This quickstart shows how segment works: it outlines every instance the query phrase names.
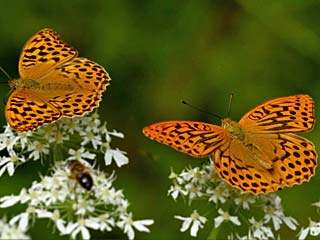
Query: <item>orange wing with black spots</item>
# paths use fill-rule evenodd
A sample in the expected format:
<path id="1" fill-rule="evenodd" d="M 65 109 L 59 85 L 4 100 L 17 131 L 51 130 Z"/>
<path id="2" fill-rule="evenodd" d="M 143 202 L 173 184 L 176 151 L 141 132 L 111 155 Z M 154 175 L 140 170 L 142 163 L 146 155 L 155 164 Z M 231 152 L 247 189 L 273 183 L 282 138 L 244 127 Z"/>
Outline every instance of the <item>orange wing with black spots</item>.
<path id="1" fill-rule="evenodd" d="M 227 142 L 225 135 L 226 132 L 224 128 L 214 125 L 200 122 L 186 121 L 168 121 L 154 124 L 144 128 L 143 133 L 150 138 L 167 145 L 171 146 L 177 150 L 188 154 L 197 157 L 202 157 L 207 156 L 213 152 L 216 149 Z"/>

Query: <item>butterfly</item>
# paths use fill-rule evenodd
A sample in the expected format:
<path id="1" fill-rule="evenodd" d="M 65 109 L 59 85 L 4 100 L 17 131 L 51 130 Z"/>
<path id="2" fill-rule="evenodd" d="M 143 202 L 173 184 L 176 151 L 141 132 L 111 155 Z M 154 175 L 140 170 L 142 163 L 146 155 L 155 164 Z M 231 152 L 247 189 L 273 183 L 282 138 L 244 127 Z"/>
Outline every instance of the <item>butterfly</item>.
<path id="1" fill-rule="evenodd" d="M 144 128 L 143 133 L 150 138 L 170 146 L 180 151 L 195 157 L 205 157 L 211 154 L 214 164 L 215 170 L 227 183 L 244 191 L 256 194 L 273 192 L 281 189 L 286 186 L 290 187 L 295 184 L 299 184 L 310 179 L 314 175 L 317 164 L 317 155 L 314 144 L 305 138 L 293 133 L 304 132 L 312 130 L 315 122 L 314 113 L 314 104 L 312 98 L 307 95 L 295 95 L 286 97 L 277 98 L 266 102 L 258 106 L 243 116 L 239 122 L 234 121 L 228 118 L 222 119 L 222 126 L 202 122 L 188 121 L 166 121 L 153 124 Z"/>
<path id="2" fill-rule="evenodd" d="M 50 29 L 43 29 L 30 38 L 24 46 L 21 53 L 18 66 L 20 78 L 9 81 L 9 85 L 12 89 L 12 92 L 8 99 L 5 109 L 5 116 L 7 121 L 12 128 L 18 131 L 24 131 L 33 130 L 46 123 L 51 123 L 63 117 L 69 117 L 78 116 L 90 111 L 99 106 L 103 93 L 111 80 L 106 70 L 101 66 L 94 62 L 82 57 L 77 57 L 78 53 L 76 49 L 63 42 L 57 33 Z"/>

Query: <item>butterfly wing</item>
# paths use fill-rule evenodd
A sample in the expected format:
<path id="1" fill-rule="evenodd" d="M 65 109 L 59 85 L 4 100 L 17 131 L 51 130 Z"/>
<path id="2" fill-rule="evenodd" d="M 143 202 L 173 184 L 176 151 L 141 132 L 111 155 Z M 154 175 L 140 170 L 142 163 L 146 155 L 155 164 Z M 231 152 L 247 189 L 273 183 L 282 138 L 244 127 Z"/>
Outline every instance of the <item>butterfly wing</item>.
<path id="1" fill-rule="evenodd" d="M 226 134 L 225 129 L 219 126 L 214 125 L 201 122 L 187 121 L 166 121 L 164 122 L 156 123 L 146 127 L 143 129 L 143 133 L 148 137 L 157 141 L 163 143 L 172 147 L 179 151 L 183 152 L 196 157 L 204 157 L 212 153 L 214 150 L 227 143 L 228 139 L 225 134 Z"/>
<path id="2" fill-rule="evenodd" d="M 314 125 L 314 105 L 313 101 L 311 97 L 307 95 L 293 95 L 295 96 L 283 97 L 274 99 L 266 102 L 262 104 L 250 111 L 240 119 L 239 123 L 242 127 L 248 131 L 256 133 L 284 133 L 303 132 L 308 131 L 312 129 Z"/>
<path id="3" fill-rule="evenodd" d="M 44 86 L 47 86 L 47 92 L 44 98 L 60 111 L 62 115 L 71 117 L 75 115 L 81 115 L 86 112 L 90 111 L 94 108 L 98 107 L 102 97 L 102 93 L 105 91 L 111 79 L 104 68 L 96 63 L 84 58 L 74 58 L 74 59 L 55 69 L 42 79 L 41 82 Z"/>
<path id="4" fill-rule="evenodd" d="M 25 131 L 32 130 L 43 124 L 53 122 L 61 117 L 61 112 L 57 109 L 51 104 L 44 101 L 39 94 L 32 91 L 27 91 L 24 89 L 17 89 L 11 94 L 7 102 L 5 110 L 5 116 L 7 120 L 11 127 L 18 131 Z"/>
<path id="5" fill-rule="evenodd" d="M 271 134 L 266 138 L 262 136 L 258 137 L 255 142 L 257 149 L 253 151 L 241 144 L 234 142 L 227 148 L 220 148 L 215 151 L 214 156 L 215 169 L 223 179 L 233 186 L 237 187 L 246 192 L 251 192 L 255 194 L 262 193 L 267 193 L 276 191 L 286 186 L 292 187 L 295 184 L 300 184 L 305 181 L 309 181 L 311 177 L 315 174 L 315 169 L 317 165 L 317 155 L 313 143 L 302 137 L 292 134 Z M 272 161 L 269 167 L 259 163 L 259 155 L 267 156 Z"/>
<path id="6" fill-rule="evenodd" d="M 25 79 L 31 79 L 35 80 L 38 79 L 46 74 L 56 67 L 65 63 L 76 57 L 78 53 L 76 49 L 61 41 L 60 37 L 57 33 L 50 29 L 43 29 L 30 38 L 24 46 L 20 56 L 19 63 L 19 70 L 20 78 Z"/>

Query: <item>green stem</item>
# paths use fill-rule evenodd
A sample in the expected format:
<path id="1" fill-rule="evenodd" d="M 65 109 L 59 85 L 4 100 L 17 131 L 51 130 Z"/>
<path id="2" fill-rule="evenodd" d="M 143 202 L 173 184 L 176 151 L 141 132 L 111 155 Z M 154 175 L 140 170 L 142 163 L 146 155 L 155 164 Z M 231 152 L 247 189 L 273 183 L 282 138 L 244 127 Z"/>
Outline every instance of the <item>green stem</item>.
<path id="1" fill-rule="evenodd" d="M 218 234 L 220 230 L 220 228 L 215 228 L 215 226 L 213 226 L 213 227 L 209 234 L 207 238 L 207 240 L 213 240 L 217 239 Z"/>

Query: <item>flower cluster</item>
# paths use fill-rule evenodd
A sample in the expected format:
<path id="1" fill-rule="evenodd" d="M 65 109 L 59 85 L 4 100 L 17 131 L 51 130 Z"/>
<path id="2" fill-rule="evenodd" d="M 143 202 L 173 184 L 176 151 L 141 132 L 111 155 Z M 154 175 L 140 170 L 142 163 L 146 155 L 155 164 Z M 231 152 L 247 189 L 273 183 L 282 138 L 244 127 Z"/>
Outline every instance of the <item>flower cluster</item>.
<path id="1" fill-rule="evenodd" d="M 277 194 L 259 195 L 256 196 L 250 193 L 245 193 L 237 189 L 232 187 L 221 179 L 214 170 L 213 165 L 210 163 L 201 167 L 188 168 L 177 174 L 172 171 L 169 177 L 173 182 L 168 193 L 175 201 L 181 196 L 188 201 L 190 205 L 196 200 L 203 200 L 212 205 L 209 209 L 212 209 L 211 213 L 214 226 L 214 230 L 209 235 L 208 239 L 216 239 L 218 235 L 223 238 L 238 239 L 274 239 L 283 224 L 292 230 L 296 230 L 298 223 L 293 217 L 285 216 L 281 203 L 281 199 Z M 204 227 L 205 223 L 208 222 L 208 217 L 200 215 L 198 210 L 193 210 L 190 217 L 175 216 L 175 218 L 183 221 L 181 229 L 182 233 L 190 228 L 190 236 L 197 236 L 199 229 Z M 231 224 L 234 232 L 228 230 L 229 236 L 221 235 L 223 231 L 218 231 L 224 227 L 224 224 Z M 240 237 L 237 231 L 240 230 L 240 226 L 246 226 L 247 231 L 246 235 Z"/>
<path id="2" fill-rule="evenodd" d="M 129 239 L 133 239 L 135 235 L 134 230 L 149 232 L 149 230 L 146 226 L 152 224 L 153 220 L 146 220 L 134 221 L 132 218 L 132 213 L 128 212 L 129 201 L 124 198 L 122 190 L 117 190 L 112 186 L 115 179 L 114 174 L 108 176 L 103 172 L 94 169 L 90 169 L 90 173 L 93 178 L 94 185 L 91 191 L 88 191 L 79 185 L 77 181 L 70 179 L 70 171 L 68 166 L 63 166 L 55 168 L 51 176 L 44 176 L 40 182 L 33 182 L 32 186 L 28 189 L 23 188 L 18 196 L 13 195 L 0 198 L 0 208 L 6 208 L 19 203 L 27 205 L 26 211 L 19 214 L 12 218 L 10 222 L 17 222 L 21 229 L 25 230 L 29 228 L 29 224 L 36 218 L 47 218 L 53 222 L 61 235 L 71 235 L 73 239 L 80 233 L 82 239 L 90 239 L 90 234 L 88 229 L 92 229 L 102 231 L 110 231 L 115 227 L 120 228 L 123 232 L 127 234 Z"/>
<path id="3" fill-rule="evenodd" d="M 0 136 L 0 150 L 4 155 L 0 157 L 0 175 L 7 171 L 11 177 L 17 167 L 30 161 L 41 160 L 50 160 L 54 165 L 50 175 L 42 177 L 40 181 L 33 182 L 31 188 L 23 188 L 18 195 L 4 196 L 0 198 L 0 208 L 7 208 L 17 204 L 22 204 L 26 207 L 25 211 L 11 218 L 9 223 L 18 225 L 18 230 L 24 232 L 28 230 L 35 219 L 46 218 L 53 222 L 61 235 L 69 235 L 74 239 L 80 234 L 83 239 L 90 239 L 90 229 L 109 232 L 116 228 L 121 229 L 130 239 L 134 239 L 136 231 L 149 232 L 147 226 L 153 224 L 153 220 L 133 220 L 133 215 L 128 210 L 129 202 L 124 196 L 123 191 L 115 189 L 113 185 L 115 173 L 108 175 L 101 171 L 92 168 L 97 165 L 99 158 L 104 159 L 104 164 L 109 165 L 114 161 L 119 168 L 129 162 L 126 153 L 118 149 L 112 149 L 110 145 L 112 137 L 124 138 L 123 134 L 114 130 L 110 132 L 106 127 L 106 123 L 102 124 L 97 113 L 74 118 L 64 118 L 53 124 L 43 126 L 36 131 L 23 133 L 15 132 L 8 125 Z M 83 165 L 85 170 L 91 177 L 93 181 L 93 186 L 91 190 L 84 189 L 74 176 L 70 167 L 71 160 L 77 160 Z"/>

